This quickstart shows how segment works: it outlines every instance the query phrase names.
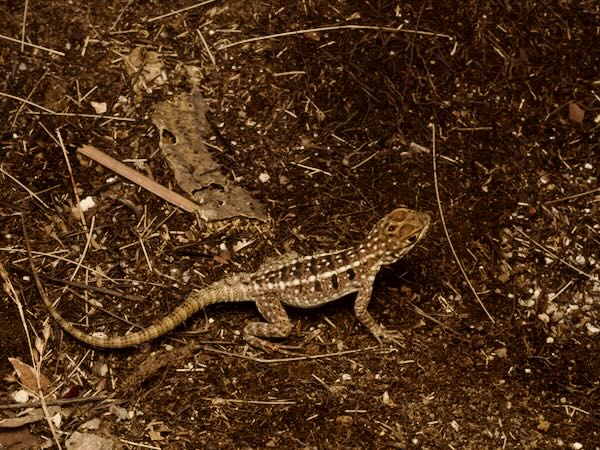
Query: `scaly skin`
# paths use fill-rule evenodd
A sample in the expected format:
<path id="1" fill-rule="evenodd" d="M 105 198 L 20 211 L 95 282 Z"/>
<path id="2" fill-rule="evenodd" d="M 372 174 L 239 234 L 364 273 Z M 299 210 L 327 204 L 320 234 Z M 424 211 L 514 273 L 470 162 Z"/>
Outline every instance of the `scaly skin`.
<path id="1" fill-rule="evenodd" d="M 398 335 L 377 324 L 367 310 L 375 278 L 381 266 L 390 264 L 402 258 L 427 232 L 431 220 L 427 214 L 403 208 L 399 208 L 388 214 L 375 225 L 363 242 L 354 247 L 338 251 L 293 258 L 287 256 L 268 262 L 255 272 L 234 274 L 199 290 L 194 290 L 185 301 L 158 323 L 137 332 L 122 336 L 98 337 L 83 332 L 64 319 L 47 298 L 42 296 L 51 315 L 65 331 L 90 346 L 102 348 L 119 348 L 135 346 L 155 339 L 171 331 L 198 311 L 214 303 L 253 301 L 267 322 L 249 322 L 244 329 L 244 338 L 253 345 L 264 346 L 266 342 L 260 338 L 283 338 L 290 334 L 292 325 L 283 305 L 305 308 L 314 308 L 356 292 L 355 313 L 360 322 L 380 341 L 396 341 Z"/>

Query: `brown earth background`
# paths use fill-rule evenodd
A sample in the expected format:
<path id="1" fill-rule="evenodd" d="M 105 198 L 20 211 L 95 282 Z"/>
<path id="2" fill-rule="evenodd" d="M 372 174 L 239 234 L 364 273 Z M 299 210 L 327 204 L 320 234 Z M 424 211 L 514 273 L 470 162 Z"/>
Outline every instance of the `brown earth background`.
<path id="1" fill-rule="evenodd" d="M 52 428 L 47 415 L 20 427 L 0 428 L 0 443 L 10 448 L 74 447 L 75 432 L 114 448 L 204 448 L 600 449 L 600 187 L 600 3 L 596 1 L 213 1 L 167 17 L 160 16 L 194 4 L 182 1 L 35 1 L 25 2 L 9 0 L 0 4 L 0 262 L 4 269 L 0 321 L 0 420 L 32 415 L 16 398 L 24 383 L 7 358 L 38 364 L 48 383 L 45 398 L 59 419 Z M 31 277 L 21 217 L 27 229 L 35 263 L 50 298 L 61 299 L 59 309 L 71 322 L 81 322 L 85 330 L 123 334 L 132 328 L 117 318 L 146 326 L 172 310 L 189 291 L 234 272 L 255 270 L 265 258 L 293 251 L 302 254 L 345 247 L 359 241 L 380 217 L 399 205 L 430 212 L 435 220 L 424 241 L 400 262 L 381 271 L 369 309 L 377 320 L 403 333 L 405 346 L 380 346 L 353 316 L 352 299 L 343 299 L 316 310 L 290 311 L 295 333 L 283 342 L 308 358 L 295 359 L 246 347 L 239 331 L 258 315 L 252 303 L 213 306 L 166 336 L 142 347 L 118 351 L 96 351 L 64 334 L 49 318 Z M 181 193 L 159 148 L 158 134 L 149 117 L 157 104 L 196 89 L 210 106 L 208 142 L 226 177 L 264 204 L 271 220 L 265 223 L 240 220 L 211 227 L 75 152 L 87 143 Z M 141 69 L 128 72 L 124 58 L 137 48 L 158 54 L 161 73 L 140 88 Z M 77 198 L 94 197 L 95 205 L 81 220 L 73 212 Z M 466 275 L 461 274 L 445 233 L 439 210 Z M 135 298 L 104 295 L 87 287 L 104 287 Z M 99 301 L 104 309 L 91 313 L 83 299 Z M 92 102 L 107 105 L 101 118 Z M 489 316 L 465 281 L 470 280 Z"/>

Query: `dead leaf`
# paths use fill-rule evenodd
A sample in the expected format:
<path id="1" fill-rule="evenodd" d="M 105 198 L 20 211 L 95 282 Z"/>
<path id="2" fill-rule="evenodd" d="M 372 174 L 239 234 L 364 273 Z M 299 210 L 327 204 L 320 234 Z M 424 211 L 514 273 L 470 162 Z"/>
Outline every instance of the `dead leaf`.
<path id="1" fill-rule="evenodd" d="M 585 111 L 577 104 L 573 102 L 569 102 L 569 118 L 574 122 L 580 124 L 582 124 L 584 119 L 585 113 Z"/>
<path id="2" fill-rule="evenodd" d="M 20 450 L 36 448 L 41 448 L 40 446 L 41 442 L 39 438 L 32 434 L 25 428 L 21 428 L 17 430 L 4 430 L 0 431 L 0 448 L 9 448 L 12 450 Z"/>
<path id="3" fill-rule="evenodd" d="M 136 94 L 136 98 L 139 100 L 143 92 L 152 93 L 152 88 L 162 86 L 167 81 L 163 69 L 163 63 L 160 57 L 159 53 L 145 50 L 141 47 L 136 47 L 124 58 L 125 66 L 128 75 L 132 76 L 132 81 L 133 89 Z"/>
<path id="4" fill-rule="evenodd" d="M 12 365 L 22 385 L 33 392 L 38 392 L 38 386 L 35 369 L 29 365 L 24 363 L 17 358 L 12 358 L 8 357 L 9 361 Z M 51 385 L 50 380 L 44 375 L 40 373 L 39 380 L 40 384 L 39 388 L 43 391 Z"/>
<path id="5" fill-rule="evenodd" d="M 44 413 L 41 408 L 37 408 L 30 411 L 27 415 L 23 416 L 8 418 L 0 420 L 0 428 L 16 428 L 21 427 L 28 424 L 37 422 L 45 419 Z M 58 406 L 49 406 L 48 410 L 50 417 L 54 416 L 56 414 L 60 414 L 61 408 Z"/>
<path id="6" fill-rule="evenodd" d="M 78 449 L 86 449 L 109 450 L 114 448 L 114 441 L 89 433 L 82 433 L 76 431 L 69 436 L 65 443 L 65 447 L 69 450 Z"/>
<path id="7" fill-rule="evenodd" d="M 205 144 L 212 130 L 205 116 L 209 109 L 200 93 L 181 94 L 170 101 L 158 104 L 151 116 L 152 123 L 158 128 L 160 135 L 160 147 L 172 170 L 176 181 L 183 191 L 187 192 L 199 206 L 197 211 L 200 217 L 207 221 L 222 220 L 239 216 L 266 221 L 267 218 L 264 205 L 254 198 L 246 191 L 224 176 L 221 165 L 214 159 Z"/>

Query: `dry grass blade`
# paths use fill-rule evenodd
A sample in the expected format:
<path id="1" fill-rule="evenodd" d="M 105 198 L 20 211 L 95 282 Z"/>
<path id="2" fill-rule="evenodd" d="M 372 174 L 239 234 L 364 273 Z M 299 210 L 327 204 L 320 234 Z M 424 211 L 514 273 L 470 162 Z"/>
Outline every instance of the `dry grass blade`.
<path id="1" fill-rule="evenodd" d="M 600 187 L 598 188 L 592 189 L 588 191 L 583 192 L 569 196 L 545 202 L 544 205 L 548 205 L 555 204 L 561 202 L 570 200 L 584 196 L 585 196 L 598 192 L 600 192 Z"/>
<path id="2" fill-rule="evenodd" d="M 48 410 L 48 405 L 46 404 L 45 395 L 42 389 L 39 375 L 41 370 L 40 362 L 43 355 L 36 356 L 30 340 L 22 307 L 19 308 L 19 309 L 24 328 L 28 338 L 28 343 L 33 364 L 36 370 L 35 370 L 38 388 L 38 395 L 43 412 L 56 444 L 59 449 L 62 448 L 60 443 L 58 434 L 56 428 Z M 24 217 L 21 214 L 22 229 L 25 243 L 29 258 L 30 265 L 35 283 L 40 295 L 46 295 L 34 265 L 32 253 Z M 20 302 L 16 303 L 19 307 Z"/>
<path id="3" fill-rule="evenodd" d="M 148 22 L 152 22 L 156 21 L 191 10 L 214 2 L 217 0 L 207 0 L 202 2 L 182 8 L 165 14 L 148 19 Z"/>
<path id="4" fill-rule="evenodd" d="M 28 43 L 23 40 L 16 39 L 11 37 L 0 34 L 0 39 L 4 39 L 9 41 L 12 42 L 21 44 L 23 46 L 21 47 L 26 46 L 45 51 L 49 53 L 55 54 L 61 56 L 65 56 L 65 53 L 38 45 Z"/>
<path id="5" fill-rule="evenodd" d="M 113 120 L 128 121 L 133 121 L 137 120 L 133 118 L 114 116 L 109 116 L 105 115 L 80 113 L 57 112 L 30 101 L 26 99 L 3 92 L 0 92 L 0 96 L 12 99 L 29 105 L 41 110 L 43 112 L 38 114 L 48 114 L 58 116 L 72 117 L 89 118 L 96 118 Z"/>
<path id="6" fill-rule="evenodd" d="M 266 364 L 285 363 L 297 361 L 312 360 L 322 359 L 352 354 L 363 353 L 374 350 L 382 350 L 381 346 L 374 346 L 372 347 L 367 347 L 363 349 L 349 350 L 323 354 L 300 356 L 292 356 L 284 358 L 259 358 L 235 353 L 217 349 L 210 347 L 204 347 L 204 350 L 215 353 Z M 397 361 L 396 364 L 407 364 L 414 363 L 414 360 L 406 360 L 402 361 Z M 395 350 L 384 350 L 388 353 Z"/>
<path id="7" fill-rule="evenodd" d="M 47 204 L 38 196 L 32 191 L 17 179 L 7 172 L 6 172 L 2 166 L 0 166 L 0 172 L 1 172 L 21 187 L 32 197 L 40 203 L 45 209 L 49 208 Z"/>
<path id="8" fill-rule="evenodd" d="M 371 30 L 392 33 L 408 33 L 418 35 L 424 35 L 429 36 L 442 37 L 451 40 L 455 39 L 453 37 L 445 34 L 409 29 L 363 25 L 350 25 L 344 25 L 321 27 L 286 32 L 246 39 L 232 43 L 219 46 L 216 50 L 222 50 L 236 46 L 259 41 L 272 39 L 289 36 L 298 35 L 309 33 L 315 33 L 338 30 Z"/>
<path id="9" fill-rule="evenodd" d="M 433 163 L 434 183 L 437 202 L 443 229 L 448 243 L 454 258 L 457 263 L 462 274 L 475 297 L 486 314 L 492 323 L 495 324 L 496 322 L 487 309 L 480 298 L 470 280 L 455 250 L 451 240 L 446 226 L 439 190 L 437 175 L 436 150 L 436 133 L 435 124 L 432 127 L 432 155 Z"/>

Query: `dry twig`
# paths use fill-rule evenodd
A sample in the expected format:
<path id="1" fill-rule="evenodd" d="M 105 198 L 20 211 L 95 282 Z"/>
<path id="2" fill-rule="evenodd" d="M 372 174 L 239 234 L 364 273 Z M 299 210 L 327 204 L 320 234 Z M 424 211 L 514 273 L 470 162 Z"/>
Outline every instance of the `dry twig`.
<path id="1" fill-rule="evenodd" d="M 246 39 L 232 43 L 219 46 L 216 50 L 222 50 L 236 46 L 242 45 L 248 43 L 272 39 L 289 36 L 298 35 L 309 33 L 316 33 L 329 31 L 349 29 L 350 30 L 372 30 L 390 33 L 408 33 L 418 35 L 441 37 L 451 40 L 455 38 L 445 34 L 418 30 L 398 28 L 347 24 L 349 25 L 342 25 L 322 27 L 286 32 Z"/>
<path id="2" fill-rule="evenodd" d="M 454 258 L 457 263 L 462 274 L 475 297 L 492 323 L 495 324 L 495 320 L 488 311 L 477 293 L 466 272 L 455 250 L 449 235 L 448 229 L 447 229 L 440 196 L 437 175 L 436 148 L 436 134 L 435 125 L 432 126 L 432 154 L 433 164 L 434 184 L 437 202 L 441 221 L 445 234 L 448 243 Z"/>
<path id="3" fill-rule="evenodd" d="M 77 149 L 77 151 L 113 171 L 123 177 L 160 197 L 164 200 L 181 208 L 188 212 L 194 212 L 198 207 L 195 203 L 157 183 L 117 160 L 111 157 L 90 145 L 85 145 Z"/>

